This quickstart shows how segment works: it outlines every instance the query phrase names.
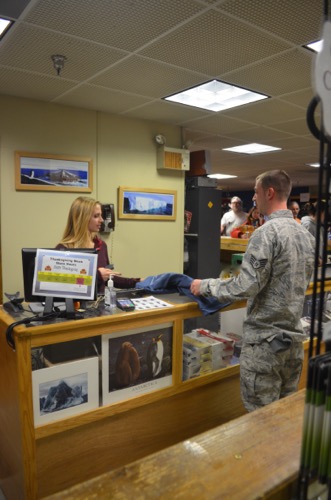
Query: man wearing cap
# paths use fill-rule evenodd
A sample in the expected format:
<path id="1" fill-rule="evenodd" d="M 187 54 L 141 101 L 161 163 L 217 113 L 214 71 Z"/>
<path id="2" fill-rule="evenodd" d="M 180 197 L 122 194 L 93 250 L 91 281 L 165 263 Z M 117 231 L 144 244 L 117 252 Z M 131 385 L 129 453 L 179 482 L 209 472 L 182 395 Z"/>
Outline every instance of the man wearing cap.
<path id="1" fill-rule="evenodd" d="M 222 235 L 226 236 L 230 236 L 232 230 L 237 227 L 243 224 L 247 219 L 248 214 L 242 210 L 242 200 L 237 196 L 232 197 L 229 205 L 231 209 L 230 211 L 224 214 L 221 220 L 220 231 Z"/>

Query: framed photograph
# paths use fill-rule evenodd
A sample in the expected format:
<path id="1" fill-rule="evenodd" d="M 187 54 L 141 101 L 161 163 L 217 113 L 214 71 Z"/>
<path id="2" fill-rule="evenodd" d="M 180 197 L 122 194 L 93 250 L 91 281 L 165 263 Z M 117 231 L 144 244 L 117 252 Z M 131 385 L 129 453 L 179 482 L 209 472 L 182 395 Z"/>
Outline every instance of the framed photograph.
<path id="1" fill-rule="evenodd" d="M 172 385 L 172 356 L 173 334 L 173 322 L 154 326 L 144 327 L 122 332 L 102 336 L 102 384 L 103 404 L 111 404 L 164 388 Z"/>
<path id="2" fill-rule="evenodd" d="M 15 186 L 16 190 L 79 192 L 88 193 L 92 192 L 93 182 L 92 159 L 88 157 L 71 156 L 44 154 L 16 151 L 15 154 Z"/>
<path id="3" fill-rule="evenodd" d="M 33 371 L 32 374 L 33 398 L 34 420 L 36 426 L 48 423 L 97 408 L 99 404 L 98 358 L 94 357 L 66 363 L 62 363 L 58 365 Z"/>
<path id="4" fill-rule="evenodd" d="M 118 219 L 165 220 L 176 220 L 177 192 L 172 190 L 146 189 L 144 188 L 119 187 L 118 196 Z"/>

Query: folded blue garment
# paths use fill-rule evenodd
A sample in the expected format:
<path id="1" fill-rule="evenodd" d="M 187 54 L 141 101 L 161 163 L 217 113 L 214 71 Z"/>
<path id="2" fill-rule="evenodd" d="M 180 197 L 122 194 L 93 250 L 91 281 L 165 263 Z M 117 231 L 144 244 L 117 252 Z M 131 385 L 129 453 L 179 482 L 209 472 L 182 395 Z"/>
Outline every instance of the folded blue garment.
<path id="1" fill-rule="evenodd" d="M 186 296 L 197 302 L 201 312 L 205 315 L 210 315 L 229 305 L 231 303 L 220 303 L 217 298 L 213 297 L 196 296 L 191 293 L 190 286 L 193 280 L 192 278 L 186 275 L 177 273 L 166 273 L 158 275 L 150 276 L 135 284 L 137 289 L 142 288 L 155 294 L 178 293 Z"/>

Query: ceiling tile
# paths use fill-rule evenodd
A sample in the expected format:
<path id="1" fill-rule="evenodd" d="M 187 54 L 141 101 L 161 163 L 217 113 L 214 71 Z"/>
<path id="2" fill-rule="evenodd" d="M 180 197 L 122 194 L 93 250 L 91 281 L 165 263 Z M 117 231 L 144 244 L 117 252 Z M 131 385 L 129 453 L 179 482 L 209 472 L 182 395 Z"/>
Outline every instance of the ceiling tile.
<path id="1" fill-rule="evenodd" d="M 94 109 L 98 111 L 103 111 L 115 114 L 118 113 L 122 113 L 131 108 L 144 104 L 148 102 L 148 98 L 132 95 L 117 91 L 113 91 L 103 88 L 87 85 L 83 85 L 67 93 L 60 97 L 55 101 L 58 103 L 91 109 Z"/>
<path id="2" fill-rule="evenodd" d="M 180 24 L 184 20 L 193 16 L 203 9 L 202 5 L 197 2 L 186 0 L 160 0 L 156 2 L 148 0 L 99 0 L 95 1 L 87 0 L 43 0 L 38 2 L 26 17 L 25 21 L 84 39 L 90 39 L 102 44 L 130 51 L 136 50 Z"/>
<path id="3" fill-rule="evenodd" d="M 271 56 L 290 47 L 284 42 L 272 39 L 266 35 L 255 30 L 248 26 L 218 12 L 212 10 L 186 23 L 181 29 L 170 33 L 140 52 L 143 55 L 182 67 L 193 71 L 197 71 L 214 76 L 223 74 L 256 61 Z"/>
<path id="4" fill-rule="evenodd" d="M 320 32 L 321 22 L 321 18 L 323 11 L 323 0 L 279 0 L 271 2 L 264 2 L 260 0 L 227 0 L 220 5 L 221 10 L 243 20 L 248 23 L 259 26 L 264 30 L 281 38 L 292 42 L 296 44 L 302 44 L 316 40 Z"/>
<path id="5" fill-rule="evenodd" d="M 309 52 L 297 49 L 291 50 L 280 54 L 269 59 L 231 73 L 227 75 L 227 80 L 234 84 L 274 97 L 287 93 L 309 88 L 311 84 L 312 70 L 312 57 Z"/>
<path id="6" fill-rule="evenodd" d="M 49 75 L 57 75 L 50 55 L 59 54 L 66 56 L 67 60 L 61 73 L 61 77 L 72 79 L 77 81 L 86 79 L 106 68 L 127 54 L 118 50 L 81 40 L 36 28 L 29 26 L 23 25 L 16 28 L 15 37 L 10 38 L 6 45 L 5 50 L 0 51 L 0 64 L 10 67 L 14 67 Z"/>
<path id="7" fill-rule="evenodd" d="M 162 63 L 137 56 L 133 56 L 115 65 L 110 69 L 90 81 L 93 83 L 114 89 L 119 89 L 125 91 L 132 91 L 132 78 L 134 78 L 134 89 L 136 94 L 158 97 L 164 97 L 170 94 L 177 92 L 178 88 L 187 88 L 197 85 L 206 80 L 201 75 Z M 149 75 L 147 79 L 145 75 Z"/>
<path id="8" fill-rule="evenodd" d="M 76 84 L 56 77 L 50 77 L 43 75 L 37 75 L 33 73 L 0 67 L 1 74 L 0 83 L 0 93 L 8 95 L 22 97 L 32 99 L 44 100 L 49 102 L 70 89 Z"/>

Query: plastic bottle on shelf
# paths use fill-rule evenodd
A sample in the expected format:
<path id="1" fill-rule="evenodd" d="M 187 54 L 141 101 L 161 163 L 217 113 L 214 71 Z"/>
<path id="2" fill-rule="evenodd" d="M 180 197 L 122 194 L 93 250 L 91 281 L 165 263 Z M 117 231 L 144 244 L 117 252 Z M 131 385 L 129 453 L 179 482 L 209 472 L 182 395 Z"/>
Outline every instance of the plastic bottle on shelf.
<path id="1" fill-rule="evenodd" d="M 110 309 L 114 309 L 117 307 L 116 304 L 116 292 L 114 288 L 114 284 L 112 278 L 110 277 L 108 281 L 107 285 L 105 288 L 105 306 Z"/>

